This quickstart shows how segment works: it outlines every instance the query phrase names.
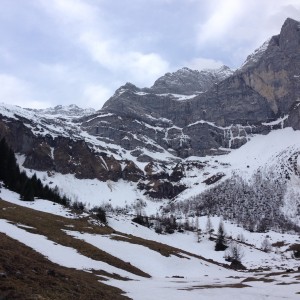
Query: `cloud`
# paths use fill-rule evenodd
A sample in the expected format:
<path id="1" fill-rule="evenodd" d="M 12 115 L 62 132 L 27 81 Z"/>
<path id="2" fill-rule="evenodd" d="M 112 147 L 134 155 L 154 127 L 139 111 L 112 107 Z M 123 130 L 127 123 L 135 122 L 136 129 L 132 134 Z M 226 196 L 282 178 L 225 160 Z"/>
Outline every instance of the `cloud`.
<path id="1" fill-rule="evenodd" d="M 195 58 L 190 61 L 184 63 L 184 65 L 190 68 L 191 69 L 196 70 L 211 69 L 215 69 L 220 67 L 225 64 L 221 61 L 216 60 L 212 59 L 204 58 Z"/>
<path id="2" fill-rule="evenodd" d="M 127 73 L 128 81 L 131 80 L 138 84 L 144 84 L 149 85 L 160 76 L 167 72 L 169 68 L 169 64 L 156 53 L 149 53 L 145 54 L 137 51 L 128 51 L 120 52 L 116 49 L 123 49 L 119 42 L 111 40 L 103 40 L 95 33 L 85 32 L 81 34 L 79 41 L 83 44 L 94 60 L 112 72 L 120 72 Z"/>
<path id="3" fill-rule="evenodd" d="M 42 63 L 38 64 L 38 70 L 41 75 L 45 76 L 46 80 L 50 82 L 50 81 L 54 81 L 57 83 L 62 82 L 65 84 L 63 85 L 70 84 L 78 84 L 81 80 L 82 82 L 82 75 L 78 74 L 78 71 L 72 66 L 62 63 L 57 62 L 55 63 Z"/>
<path id="4" fill-rule="evenodd" d="M 15 1 L 3 0 L 0 21 L 1 44 L 0 49 L 0 69 L 2 73 L 0 100 L 6 98 L 16 104 L 30 106 L 34 105 L 43 106 L 76 103 L 82 106 L 101 106 L 104 98 L 109 98 L 119 86 L 129 81 L 140 87 L 151 86 L 156 79 L 165 73 L 174 71 L 185 66 L 195 69 L 216 68 L 223 64 L 234 68 L 239 67 L 249 54 L 271 36 L 278 33 L 282 24 L 288 16 L 299 20 L 300 12 L 300 0 L 209 0 L 187 0 L 183 1 L 171 0 L 127 0 L 117 1 L 95 0 L 39 0 Z M 47 104 L 42 105 L 41 100 Z"/>
<path id="5" fill-rule="evenodd" d="M 78 22 L 82 25 L 94 22 L 96 18 L 96 12 L 98 11 L 97 6 L 93 6 L 87 3 L 80 0 L 54 0 L 50 1 L 44 0 L 39 0 L 40 4 L 50 13 L 56 16 L 60 22 L 67 23 L 71 23 Z"/>
<path id="6" fill-rule="evenodd" d="M 279 33 L 282 24 L 287 17 L 299 18 L 300 8 L 300 4 L 298 0 L 267 0 L 263 1 L 257 0 L 248 1 L 244 0 L 230 0 L 226 1 L 220 0 L 212 0 L 210 14 L 204 19 L 196 25 L 197 34 L 196 39 L 198 49 L 212 53 L 212 55 L 218 55 L 214 58 L 219 60 L 222 55 L 227 57 L 228 61 L 236 66 L 242 62 L 252 51 L 258 47 L 271 36 Z"/>
<path id="7" fill-rule="evenodd" d="M 234 20 L 236 19 L 237 15 L 241 13 L 242 9 L 241 5 L 241 1 L 237 0 L 227 0 L 225 1 L 215 1 L 213 11 L 206 22 L 198 25 L 198 44 L 202 46 L 209 42 L 214 41 L 214 42 L 221 38 L 222 39 L 227 32 L 232 28 L 234 24 Z"/>
<path id="8" fill-rule="evenodd" d="M 33 87 L 27 82 L 14 76 L 2 73 L 0 76 L 0 87 L 1 85 L 0 94 L 0 102 L 17 105 L 24 107 L 45 108 L 50 104 L 43 101 L 36 100 L 36 98 L 33 91 Z"/>
<path id="9" fill-rule="evenodd" d="M 152 84 L 157 78 L 165 73 L 169 70 L 169 63 L 158 54 L 153 52 L 145 53 L 137 49 L 138 47 L 135 41 L 133 44 L 137 47 L 134 49 L 128 48 L 130 43 L 116 37 L 112 38 L 109 35 L 109 24 L 105 23 L 105 18 L 98 18 L 103 14 L 100 9 L 101 5 L 97 7 L 80 0 L 73 1 L 69 0 L 55 0 L 51 3 L 43 1 L 41 2 L 46 6 L 48 11 L 55 15 L 56 19 L 65 26 L 63 29 L 67 31 L 69 35 L 74 36 L 77 42 L 90 56 L 93 61 L 95 61 L 109 72 L 116 74 L 120 73 L 120 76 L 127 77 L 127 81 L 133 81 L 135 84 L 148 85 Z"/>
<path id="10" fill-rule="evenodd" d="M 81 105 L 82 107 L 86 107 L 101 108 L 105 102 L 112 94 L 111 95 L 111 90 L 101 85 L 91 84 L 88 85 L 84 87 L 83 98 Z"/>

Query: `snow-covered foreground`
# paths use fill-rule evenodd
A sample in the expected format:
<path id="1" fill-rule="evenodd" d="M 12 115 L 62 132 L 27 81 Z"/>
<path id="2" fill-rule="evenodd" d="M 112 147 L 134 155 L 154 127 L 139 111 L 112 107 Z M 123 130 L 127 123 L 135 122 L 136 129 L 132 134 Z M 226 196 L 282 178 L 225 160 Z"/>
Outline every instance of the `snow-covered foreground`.
<path id="1" fill-rule="evenodd" d="M 262 281 L 246 282 L 244 284 L 240 284 L 241 279 L 235 279 L 221 278 L 216 276 L 214 280 L 210 278 L 207 279 L 203 277 L 192 281 L 176 279 L 158 279 L 144 280 L 127 283 L 113 280 L 109 282 L 127 292 L 129 297 L 136 300 L 151 300 L 155 299 L 168 300 L 170 299 L 175 300 L 201 300 L 212 299 L 216 300 L 220 299 L 229 300 L 235 299 L 244 300 L 287 299 L 299 299 L 299 286 L 299 282 L 290 277 L 278 280 L 279 276 L 275 276 L 270 279 L 275 281 L 267 283 Z"/>
<path id="2" fill-rule="evenodd" d="M 234 296 L 238 299 L 298 299 L 300 290 L 299 285 L 299 273 L 288 273 L 266 277 L 267 272 L 256 273 L 250 272 L 239 272 L 227 269 L 187 254 L 181 254 L 182 257 L 174 256 L 166 257 L 142 245 L 134 244 L 129 242 L 132 237 L 136 236 L 166 244 L 224 263 L 223 252 L 217 252 L 213 250 L 214 243 L 209 241 L 205 235 L 198 244 L 194 233 L 178 233 L 171 235 L 158 235 L 154 231 L 131 222 L 129 216 L 113 216 L 109 217 L 109 225 L 117 231 L 114 235 L 96 235 L 68 230 L 67 233 L 77 239 L 82 239 L 98 248 L 111 254 L 151 275 L 151 278 L 143 278 L 100 261 L 94 260 L 78 253 L 75 249 L 57 244 L 43 236 L 26 231 L 22 224 L 14 225 L 1 218 L 0 223 L 0 231 L 32 248 L 46 256 L 50 260 L 63 266 L 85 270 L 95 269 L 117 274 L 132 279 L 131 281 L 122 281 L 110 278 L 106 283 L 120 288 L 126 292 L 128 296 L 134 299 L 171 299 L 175 300 L 184 299 L 190 300 L 197 299 L 230 299 Z M 257 267 L 263 262 L 274 270 L 279 268 L 278 263 L 286 262 L 282 269 L 290 268 L 295 269 L 299 266 L 296 260 L 287 257 L 280 260 L 282 254 L 273 252 L 269 255 L 255 248 L 259 245 L 264 237 L 262 234 L 248 232 L 232 224 L 225 222 L 225 229 L 229 235 L 243 234 L 246 242 L 255 246 L 244 246 L 245 256 L 242 262 L 247 266 L 253 265 Z M 25 204 L 31 208 L 63 216 L 65 210 L 65 216 L 71 217 L 69 212 L 62 207 L 57 210 L 57 206 L 48 201 L 40 200 L 30 203 L 19 201 L 14 194 L 2 189 L 0 196 L 16 204 Z M 287 244 L 296 242 L 298 237 L 294 235 L 282 234 L 268 232 L 269 237 L 272 242 L 283 241 Z M 121 240 L 114 239 L 121 234 L 117 232 L 122 232 L 133 235 Z M 211 218 L 214 228 L 218 226 L 219 218 Z M 206 219 L 200 218 L 200 227 L 204 226 Z"/>
<path id="3" fill-rule="evenodd" d="M 267 233 L 262 233 L 250 232 L 232 223 L 224 221 L 224 225 L 227 236 L 237 240 L 237 237 L 242 235 L 245 242 L 240 244 L 241 250 L 243 253 L 242 263 L 249 269 L 268 268 L 275 270 L 295 269 L 300 267 L 300 263 L 291 258 L 291 251 L 286 251 L 290 244 L 300 243 L 300 239 L 298 235 L 288 234 L 283 234 L 271 231 Z M 207 234 L 202 235 L 200 243 L 197 242 L 196 232 L 175 233 L 170 235 L 161 235 L 157 234 L 152 230 L 134 223 L 130 222 L 130 218 L 123 216 L 116 217 L 112 216 L 109 220 L 109 225 L 117 231 L 122 232 L 147 239 L 152 240 L 175 247 L 206 258 L 222 263 L 228 264 L 225 259 L 223 251 L 214 251 L 215 241 L 210 241 Z M 269 254 L 261 250 L 262 243 L 265 238 L 272 244 L 282 241 L 285 245 L 279 248 L 273 247 Z M 220 217 L 211 217 L 211 223 L 216 232 L 220 221 Z M 199 224 L 204 232 L 208 217 L 199 217 Z"/>
<path id="4" fill-rule="evenodd" d="M 121 276 L 125 277 L 129 277 L 134 279 L 138 278 L 132 274 L 99 261 L 93 260 L 85 256 L 80 254 L 74 249 L 60 245 L 49 240 L 44 236 L 30 233 L 23 229 L 9 223 L 6 220 L 0 219 L 0 231 L 15 239 L 32 248 L 38 252 L 46 256 L 51 261 L 65 267 L 86 270 L 94 269 L 97 270 L 102 270 L 112 274 L 113 273 L 119 274 Z"/>
<path id="5" fill-rule="evenodd" d="M 197 258 L 184 254 L 180 254 L 181 257 L 173 255 L 169 257 L 163 256 L 158 252 L 141 245 L 133 244 L 128 241 L 121 241 L 110 239 L 114 236 L 94 235 L 70 231 L 66 232 L 75 237 L 83 240 L 123 260 L 128 262 L 154 277 L 155 278 L 162 278 L 176 276 L 180 276 L 192 280 L 206 275 L 217 274 L 223 277 L 231 275 L 232 271 L 227 270 L 216 265 L 200 260 Z"/>

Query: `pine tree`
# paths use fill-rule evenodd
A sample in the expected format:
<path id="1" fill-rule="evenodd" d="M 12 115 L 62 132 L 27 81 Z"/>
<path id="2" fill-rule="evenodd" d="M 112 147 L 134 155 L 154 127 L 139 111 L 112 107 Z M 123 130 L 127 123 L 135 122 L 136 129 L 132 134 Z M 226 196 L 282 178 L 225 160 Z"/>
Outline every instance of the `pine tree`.
<path id="1" fill-rule="evenodd" d="M 207 217 L 206 229 L 206 233 L 210 234 L 209 235 L 209 238 L 211 238 L 211 235 L 214 230 L 213 227 L 209 214 Z"/>
<path id="2" fill-rule="evenodd" d="M 222 223 L 222 219 L 219 224 L 217 237 L 216 241 L 215 250 L 218 251 L 223 251 L 227 249 L 225 238 L 226 236 L 223 221 Z"/>
<path id="3" fill-rule="evenodd" d="M 20 199 L 26 201 L 33 201 L 34 197 L 38 197 L 52 201 L 58 203 L 65 205 L 69 205 L 70 201 L 65 196 L 61 197 L 58 189 L 54 190 L 50 189 L 47 185 L 43 186 L 42 182 L 37 178 L 36 173 L 29 179 L 25 172 L 21 172 L 17 163 L 13 150 L 9 147 L 4 138 L 0 139 L 0 181 L 3 181 L 4 185 L 9 189 L 20 194 Z"/>
<path id="4" fill-rule="evenodd" d="M 6 182 L 8 177 L 9 167 L 8 163 L 9 161 L 9 149 L 6 143 L 5 138 L 2 138 L 0 142 L 0 180 L 2 180 L 5 184 Z"/>
<path id="5" fill-rule="evenodd" d="M 233 262 L 235 261 L 237 262 L 241 262 L 242 258 L 244 257 L 244 253 L 241 247 L 241 246 L 234 242 L 231 242 L 228 249 L 226 250 L 225 255 L 225 260 Z"/>
<path id="6" fill-rule="evenodd" d="M 33 201 L 34 199 L 34 189 L 31 181 L 29 180 L 27 180 L 24 185 L 22 190 L 20 194 L 20 199 L 24 201 Z"/>

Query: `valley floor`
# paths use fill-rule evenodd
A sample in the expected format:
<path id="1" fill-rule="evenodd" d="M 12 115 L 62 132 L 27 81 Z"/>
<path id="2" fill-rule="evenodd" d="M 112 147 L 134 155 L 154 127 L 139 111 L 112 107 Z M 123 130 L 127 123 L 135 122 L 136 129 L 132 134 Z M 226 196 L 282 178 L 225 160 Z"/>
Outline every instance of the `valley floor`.
<path id="1" fill-rule="evenodd" d="M 43 200 L 32 202 L 22 202 L 12 193 L 3 189 L 0 194 L 6 201 L 0 200 L 1 263 L 0 268 L 1 278 L 0 293 L 1 299 L 33 299 L 35 295 L 41 295 L 47 299 L 58 299 L 56 295 L 62 288 L 65 292 L 63 299 L 74 299 L 77 290 L 87 299 L 99 299 L 92 291 L 99 280 L 96 290 L 102 292 L 102 299 L 118 299 L 123 297 L 120 290 L 124 291 L 124 295 L 133 299 L 230 299 L 234 296 L 238 299 L 299 299 L 300 285 L 299 261 L 292 258 L 286 250 L 288 245 L 297 241 L 299 236 L 268 233 L 274 242 L 285 241 L 286 246 L 279 251 L 266 254 L 260 250 L 255 243 L 259 243 L 263 237 L 252 235 L 243 230 L 244 237 L 251 246 L 244 245 L 245 256 L 243 263 L 249 268 L 257 270 L 240 272 L 223 267 L 225 253 L 213 251 L 213 243 L 204 236 L 198 244 L 193 233 L 177 233 L 173 235 L 158 235 L 152 230 L 131 222 L 130 217 L 113 215 L 108 218 L 108 227 L 102 225 L 85 215 L 79 216 L 56 204 Z M 228 232 L 234 235 L 241 229 L 230 223 L 225 223 Z M 42 287 L 49 281 L 53 294 Z M 56 281 L 58 277 L 69 279 L 61 281 L 61 286 Z M 30 261 L 30 257 L 39 257 L 34 259 Z M 42 273 L 46 276 L 35 276 Z M 213 222 L 219 222 L 216 217 Z M 31 292 L 33 298 L 28 297 Z M 30 254 L 25 256 L 24 251 Z M 17 297 L 23 293 L 23 297 Z M 265 269 L 259 268 L 263 265 Z"/>

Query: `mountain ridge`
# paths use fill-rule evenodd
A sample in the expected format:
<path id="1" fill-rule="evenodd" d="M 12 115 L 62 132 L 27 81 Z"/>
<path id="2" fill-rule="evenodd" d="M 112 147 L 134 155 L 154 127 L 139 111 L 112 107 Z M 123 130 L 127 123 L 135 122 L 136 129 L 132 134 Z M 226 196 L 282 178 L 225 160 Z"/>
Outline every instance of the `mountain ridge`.
<path id="1" fill-rule="evenodd" d="M 219 163 L 214 163 L 211 158 L 241 147 L 257 135 L 265 135 L 288 126 L 298 130 L 300 125 L 299 111 L 300 87 L 297 70 L 300 63 L 300 46 L 294 40 L 300 41 L 299 22 L 288 19 L 283 25 L 280 34 L 274 37 L 252 56 L 244 66 L 217 83 L 210 81 L 211 87 L 198 94 L 188 94 L 164 93 L 153 92 L 158 87 L 141 89 L 129 83 L 117 89 L 115 93 L 105 104 L 102 110 L 82 115 L 84 111 L 77 107 L 71 105 L 63 118 L 64 108 L 59 106 L 49 111 L 33 111 L 2 104 L 0 110 L 0 137 L 5 137 L 13 150 L 23 157 L 22 164 L 24 168 L 49 173 L 50 178 L 53 174 L 73 175 L 79 179 L 97 179 L 103 182 L 130 182 L 141 198 L 167 200 L 176 199 L 190 190 L 200 186 L 216 185 L 230 176 Z M 181 74 L 201 74 L 201 71 L 195 71 L 186 68 L 170 74 L 177 77 Z M 184 181 L 189 169 L 200 182 L 194 182 Z M 197 177 L 196 173 L 208 168 L 206 177 Z M 290 157 L 297 155 L 297 145 Z M 224 66 L 221 72 L 232 73 Z M 293 38 L 293 42 L 287 43 L 286 39 Z M 299 174 L 291 169 L 293 176 Z M 206 162 L 201 157 L 206 157 L 210 157 Z M 74 114 L 67 115 L 73 110 Z"/>

